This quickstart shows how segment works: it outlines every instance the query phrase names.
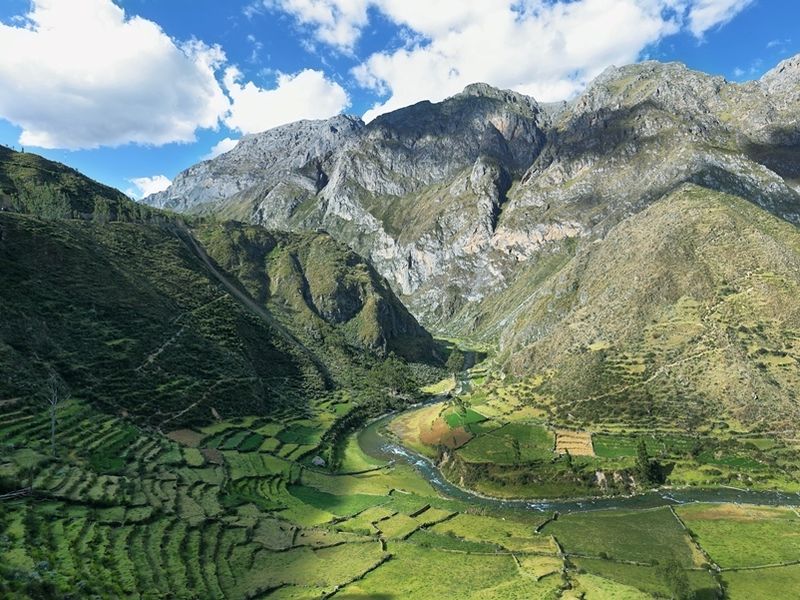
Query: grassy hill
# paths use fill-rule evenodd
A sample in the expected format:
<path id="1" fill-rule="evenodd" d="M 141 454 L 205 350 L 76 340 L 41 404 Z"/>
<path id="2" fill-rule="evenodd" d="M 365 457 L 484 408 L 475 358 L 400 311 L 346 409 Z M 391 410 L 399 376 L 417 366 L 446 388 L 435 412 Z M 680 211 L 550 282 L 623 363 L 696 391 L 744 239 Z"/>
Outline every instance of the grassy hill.
<path id="1" fill-rule="evenodd" d="M 252 295 L 289 323 L 294 323 L 296 331 L 310 344 L 325 344 L 334 352 L 338 348 L 349 347 L 356 351 L 369 350 L 383 355 L 392 352 L 413 361 L 430 361 L 433 357 L 433 340 L 396 297 L 386 281 L 367 261 L 325 233 L 271 233 L 260 227 L 229 222 L 198 229 L 197 234 L 211 255 L 222 267 L 235 274 Z"/>
<path id="2" fill-rule="evenodd" d="M 259 413 L 305 399 L 331 385 L 327 374 L 280 332 L 232 298 L 190 249 L 169 229 L 125 223 L 98 224 L 75 220 L 43 221 L 33 217 L 7 213 L 0 215 L 0 258 L 4 284 L 0 292 L 0 305 L 6 317 L 0 326 L 2 397 L 31 397 L 37 394 L 51 371 L 60 375 L 74 395 L 97 403 L 116 413 L 122 411 L 155 425 L 211 419 L 211 408 L 224 415 Z"/>
<path id="3" fill-rule="evenodd" d="M 166 217 L 167 213 L 135 203 L 120 191 L 92 180 L 74 169 L 60 163 L 48 160 L 36 154 L 15 151 L 0 145 L 0 208 L 37 215 L 46 218 L 94 218 L 98 220 L 143 221 L 160 220 Z"/>
<path id="4" fill-rule="evenodd" d="M 362 259 L 324 235 L 278 236 L 232 224 L 196 224 L 194 231 L 169 213 L 137 205 L 115 190 L 107 188 L 56 162 L 2 148 L 0 152 L 0 185 L 5 209 L 0 214 L 0 364 L 0 399 L 40 399 L 50 375 L 55 375 L 71 394 L 115 414 L 127 415 L 139 422 L 164 427 L 247 414 L 281 414 L 285 411 L 304 411 L 310 400 L 341 385 L 360 386 L 369 370 L 392 352 L 414 360 L 435 362 L 432 338 L 401 305 L 384 281 Z M 194 236 L 208 243 L 209 253 Z"/>

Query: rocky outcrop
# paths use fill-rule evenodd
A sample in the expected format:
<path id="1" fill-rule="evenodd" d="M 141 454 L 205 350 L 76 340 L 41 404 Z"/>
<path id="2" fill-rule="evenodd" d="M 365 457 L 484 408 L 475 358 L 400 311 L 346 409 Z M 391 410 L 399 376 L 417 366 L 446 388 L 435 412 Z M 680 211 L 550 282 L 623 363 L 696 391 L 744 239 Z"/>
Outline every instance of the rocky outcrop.
<path id="1" fill-rule="evenodd" d="M 432 327 L 457 323 L 463 334 L 481 330 L 489 306 L 496 306 L 498 295 L 516 285 L 532 263 L 543 264 L 553 255 L 573 252 L 577 243 L 601 239 L 617 224 L 688 182 L 740 196 L 791 222 L 800 223 L 800 126 L 800 57 L 783 62 L 757 82 L 736 84 L 671 63 L 649 62 L 607 70 L 572 102 L 543 105 L 523 95 L 477 83 L 439 104 L 424 102 L 383 115 L 366 125 L 351 117 L 293 124 L 243 139 L 233 151 L 187 170 L 168 191 L 147 200 L 155 205 L 190 211 L 210 210 L 272 229 L 299 231 L 323 229 L 371 261 L 421 320 Z"/>
<path id="2" fill-rule="evenodd" d="M 286 189 L 301 190 L 313 195 L 319 192 L 327 182 L 326 170 L 336 149 L 363 128 L 363 122 L 358 118 L 342 115 L 328 120 L 299 122 L 275 128 L 260 134 L 244 136 L 232 150 L 212 160 L 202 162 L 179 174 L 168 189 L 148 197 L 145 202 L 157 207 L 181 211 L 196 210 L 205 205 L 210 205 L 212 209 L 240 192 L 256 187 L 270 191 L 277 186 Z"/>

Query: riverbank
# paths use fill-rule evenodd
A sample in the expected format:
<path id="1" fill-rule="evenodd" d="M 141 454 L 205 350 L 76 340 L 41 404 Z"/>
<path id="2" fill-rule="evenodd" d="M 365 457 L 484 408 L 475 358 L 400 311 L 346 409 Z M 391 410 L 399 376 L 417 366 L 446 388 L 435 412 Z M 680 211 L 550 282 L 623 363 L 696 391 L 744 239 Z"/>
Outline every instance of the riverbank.
<path id="1" fill-rule="evenodd" d="M 359 432 L 357 438 L 363 452 L 375 459 L 389 461 L 399 461 L 414 466 L 427 482 L 444 496 L 486 507 L 503 509 L 516 508 L 528 510 L 570 512 L 623 508 L 628 509 L 645 508 L 692 503 L 727 503 L 778 506 L 800 506 L 800 494 L 777 491 L 761 491 L 730 487 L 704 488 L 666 486 L 636 494 L 620 496 L 604 496 L 568 498 L 502 498 L 490 496 L 460 486 L 449 480 L 432 460 L 402 445 L 398 439 L 385 429 L 385 425 L 402 413 L 392 413 L 375 419 Z M 408 409 L 413 410 L 422 405 Z"/>

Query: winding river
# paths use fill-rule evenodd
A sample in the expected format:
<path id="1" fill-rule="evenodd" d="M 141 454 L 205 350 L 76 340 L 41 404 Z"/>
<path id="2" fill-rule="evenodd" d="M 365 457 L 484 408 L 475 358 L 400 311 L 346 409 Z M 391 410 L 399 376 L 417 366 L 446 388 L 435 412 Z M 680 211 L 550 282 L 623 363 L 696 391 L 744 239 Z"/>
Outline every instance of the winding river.
<path id="1" fill-rule="evenodd" d="M 476 505 L 497 509 L 517 509 L 547 512 L 572 512 L 609 509 L 642 509 L 674 504 L 681 504 L 693 502 L 709 502 L 772 505 L 800 505 L 800 494 L 769 491 L 753 491 L 730 488 L 717 488 L 709 489 L 695 488 L 665 489 L 632 496 L 616 497 L 602 497 L 582 499 L 535 500 L 494 498 L 481 495 L 459 487 L 449 482 L 432 461 L 398 444 L 385 433 L 386 424 L 399 415 L 393 414 L 381 418 L 366 426 L 358 435 L 358 441 L 363 451 L 368 455 L 379 460 L 400 462 L 411 465 L 443 496 Z"/>

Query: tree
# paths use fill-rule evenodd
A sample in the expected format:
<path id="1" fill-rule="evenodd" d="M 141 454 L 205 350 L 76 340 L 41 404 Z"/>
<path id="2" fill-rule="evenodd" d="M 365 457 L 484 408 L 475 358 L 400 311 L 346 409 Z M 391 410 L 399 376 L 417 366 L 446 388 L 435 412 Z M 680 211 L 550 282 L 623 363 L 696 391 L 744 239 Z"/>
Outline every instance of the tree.
<path id="1" fill-rule="evenodd" d="M 463 370 L 465 365 L 465 356 L 458 348 L 454 348 L 451 352 L 448 358 L 445 366 L 447 370 L 455 375 Z"/>
<path id="2" fill-rule="evenodd" d="M 106 199 L 96 195 L 94 201 L 93 220 L 98 223 L 105 224 L 110 221 L 111 211 L 109 203 Z"/>
<path id="3" fill-rule="evenodd" d="M 55 373 L 51 373 L 47 383 L 46 398 L 50 419 L 51 454 L 55 455 L 55 439 L 56 433 L 57 411 L 61 403 L 69 397 L 66 389 L 62 382 Z"/>
<path id="4" fill-rule="evenodd" d="M 656 461 L 650 459 L 644 439 L 640 439 L 636 451 L 636 471 L 643 486 L 661 482 L 661 465 Z"/>
<path id="5" fill-rule="evenodd" d="M 417 391 L 418 385 L 409 365 L 404 361 L 400 359 L 392 352 L 388 358 L 376 366 L 371 371 L 371 382 L 383 390 L 388 391 L 391 395 L 396 396 L 414 395 Z"/>
<path id="6" fill-rule="evenodd" d="M 574 464 L 573 459 L 569 451 L 569 449 L 565 448 L 565 459 L 567 466 L 571 472 L 575 473 L 576 469 Z"/>
<path id="7" fill-rule="evenodd" d="M 636 468 L 639 479 L 643 485 L 646 484 L 650 484 L 655 482 L 654 473 L 654 466 L 650 459 L 644 439 L 640 439 L 637 448 L 637 457 Z"/>
<path id="8" fill-rule="evenodd" d="M 519 440 L 516 438 L 512 438 L 511 442 L 512 446 L 512 450 L 514 455 L 514 465 L 517 466 L 521 463 L 521 449 Z"/>
<path id="9" fill-rule="evenodd" d="M 685 571 L 677 560 L 671 559 L 664 564 L 660 569 L 660 573 L 673 600 L 693 600 L 695 595 L 692 589 L 687 575 Z"/>

